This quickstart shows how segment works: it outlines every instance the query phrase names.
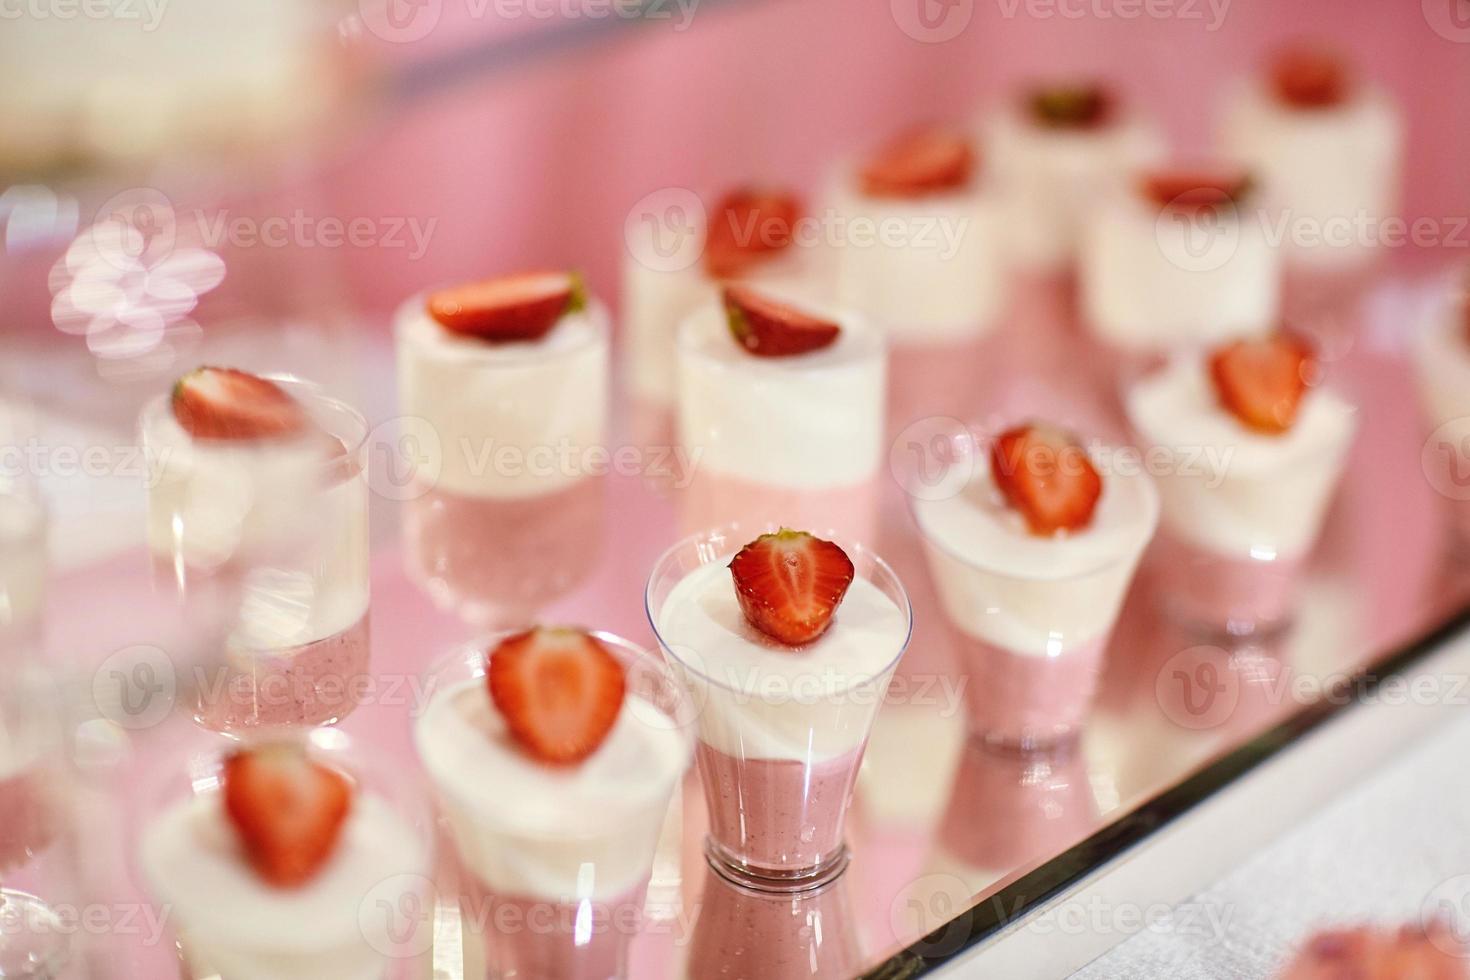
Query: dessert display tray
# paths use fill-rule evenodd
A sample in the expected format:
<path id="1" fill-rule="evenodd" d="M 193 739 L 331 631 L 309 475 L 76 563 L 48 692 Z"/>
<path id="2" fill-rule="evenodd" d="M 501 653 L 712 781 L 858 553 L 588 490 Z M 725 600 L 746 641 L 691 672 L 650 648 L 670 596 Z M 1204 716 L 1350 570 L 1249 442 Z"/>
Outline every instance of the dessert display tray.
<path id="1" fill-rule="evenodd" d="M 1424 438 L 1412 377 L 1399 349 L 1403 334 L 1383 336 L 1364 326 L 1333 349 L 1332 382 L 1358 403 L 1360 427 L 1349 468 L 1314 555 L 1295 622 L 1276 635 L 1244 643 L 1191 634 L 1162 617 L 1158 600 L 1168 589 L 1168 571 L 1147 557 L 1110 644 L 1099 697 L 1080 741 L 1049 752 L 1019 756 L 968 740 L 949 642 L 899 482 L 887 478 L 879 550 L 903 580 L 914 604 L 915 632 L 870 740 L 848 824 L 851 863 L 836 883 L 814 892 L 780 898 L 750 893 L 713 873 L 703 858 L 704 802 L 692 773 L 675 799 L 629 964 L 631 977 L 915 976 L 955 960 L 1279 752 L 1329 714 L 1353 710 L 1353 678 L 1365 669 L 1406 670 L 1431 647 L 1412 643 L 1459 620 L 1470 594 L 1470 581 L 1450 554 L 1443 503 L 1420 469 Z M 373 687 L 341 726 L 415 781 L 422 781 L 409 736 L 425 670 L 473 632 L 408 581 L 401 549 L 392 539 L 378 543 L 373 563 L 371 618 Z M 609 475 L 603 536 L 586 542 L 586 578 L 542 617 L 608 630 L 652 647 L 642 596 L 647 575 L 658 555 L 678 536 L 678 494 L 648 475 Z M 138 643 L 169 649 L 170 625 L 178 619 L 170 589 L 157 583 L 140 549 L 62 578 L 50 599 L 49 646 L 104 680 L 110 656 Z M 107 752 L 91 752 L 79 839 L 80 891 L 117 901 L 139 894 L 124 835 L 99 829 L 136 826 L 134 785 L 176 757 L 192 728 L 176 713 L 152 725 L 107 730 Z M 401 976 L 478 977 L 482 972 L 447 887 L 435 906 L 436 946 L 400 963 Z M 163 976 L 176 968 L 173 945 L 116 934 L 87 938 L 84 964 L 96 976 Z"/>

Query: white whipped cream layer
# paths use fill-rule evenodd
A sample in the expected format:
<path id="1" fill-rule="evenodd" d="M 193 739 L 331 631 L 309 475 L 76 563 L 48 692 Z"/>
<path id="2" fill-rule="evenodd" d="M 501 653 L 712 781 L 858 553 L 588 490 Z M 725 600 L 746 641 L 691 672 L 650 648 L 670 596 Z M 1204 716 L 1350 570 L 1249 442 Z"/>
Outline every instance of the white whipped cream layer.
<path id="1" fill-rule="evenodd" d="M 569 766 L 549 766 L 530 757 L 514 743 L 490 697 L 484 677 L 447 685 L 434 696 L 414 729 L 418 754 L 430 777 L 464 864 L 491 889 L 501 895 L 538 897 L 553 901 L 616 898 L 647 878 L 673 789 L 687 768 L 693 749 L 688 737 L 669 716 L 644 698 L 629 693 L 615 725 L 601 746 L 582 762 Z"/>
<path id="2" fill-rule="evenodd" d="M 1183 540 L 1228 558 L 1265 560 L 1302 557 L 1314 544 L 1356 431 L 1356 409 L 1328 389 L 1308 390 L 1291 429 L 1280 435 L 1261 434 L 1247 428 L 1219 403 L 1205 360 L 1197 356 L 1177 357 L 1168 366 L 1131 388 L 1125 403 L 1131 426 L 1160 464 L 1155 473 L 1162 501 L 1162 519 L 1166 528 Z"/>
<path id="3" fill-rule="evenodd" d="M 1103 196 L 1088 220 L 1081 251 L 1081 305 L 1091 328 L 1108 342 L 1124 349 L 1174 349 L 1212 343 L 1227 337 L 1263 334 L 1274 328 L 1278 312 L 1281 265 L 1279 250 L 1271 246 L 1255 205 L 1249 201 L 1233 212 L 1192 214 L 1161 207 L 1143 197 L 1135 179 Z"/>
<path id="4" fill-rule="evenodd" d="M 795 650 L 766 637 L 744 619 L 729 566 L 733 553 L 692 570 L 673 587 L 657 613 L 657 634 L 699 707 L 699 738 L 709 746 L 735 758 L 822 761 L 850 753 L 866 741 L 896 662 L 909 639 L 908 614 L 870 580 L 856 576 L 827 630 L 813 642 Z"/>
<path id="5" fill-rule="evenodd" d="M 181 560 L 187 568 L 210 569 L 239 558 L 248 569 L 232 647 L 249 650 L 278 650 L 305 645 L 337 634 L 361 621 L 369 606 L 368 491 L 365 476 L 355 467 L 328 459 L 319 433 L 293 440 L 241 442 L 193 439 L 178 425 L 166 400 L 145 410 L 142 437 L 150 468 L 147 541 L 155 557 L 171 565 Z"/>
<path id="6" fill-rule="evenodd" d="M 885 330 L 894 345 L 937 344 L 979 336 L 997 326 L 1007 298 L 1001 215 L 995 196 L 979 184 L 973 190 L 934 194 L 908 199 L 875 198 L 862 194 L 851 171 L 836 180 L 828 195 L 836 262 L 837 301 L 844 307 L 864 312 Z"/>
<path id="7" fill-rule="evenodd" d="M 27 636 L 38 628 L 42 613 L 47 563 L 46 513 L 39 502 L 26 496 L 8 493 L 0 488 L 0 653 L 7 637 Z"/>
<path id="8" fill-rule="evenodd" d="M 720 280 L 709 277 L 701 261 L 684 268 L 670 270 L 650 267 L 631 253 L 625 256 L 622 275 L 623 303 L 620 313 L 624 334 L 627 338 L 625 372 L 630 392 L 647 404 L 672 407 L 676 400 L 676 336 L 679 325 L 697 310 L 720 301 L 721 287 L 728 281 L 799 297 L 816 304 L 829 303 L 831 290 L 825 280 L 816 247 L 791 246 L 782 253 L 756 265 L 735 280 Z"/>
<path id="9" fill-rule="evenodd" d="M 200 794 L 160 812 L 144 832 L 140 847 L 140 864 L 155 899 L 174 910 L 173 922 L 191 957 L 232 980 L 314 980 L 328 976 L 345 980 L 378 980 L 391 963 L 389 957 L 374 949 L 365 936 L 361 916 L 381 916 L 377 902 L 397 903 L 428 871 L 428 855 L 415 830 L 383 800 L 370 794 L 357 795 L 333 854 L 314 878 L 297 888 L 283 889 L 268 884 L 248 866 L 218 790 Z M 404 876 L 402 886 L 395 890 L 395 876 Z"/>
<path id="10" fill-rule="evenodd" d="M 1025 656 L 1059 656 L 1082 644 L 1101 640 L 1110 633 L 1142 553 L 1156 529 L 1160 507 L 1158 492 L 1138 459 L 1112 448 L 1092 455 L 1102 479 L 1102 492 L 1088 527 L 1044 537 L 1029 533 L 1023 517 L 1008 505 L 994 481 L 987 452 L 976 457 L 971 481 L 955 496 L 933 500 L 916 499 L 912 510 L 923 537 L 930 569 L 949 621 L 965 634 Z"/>
<path id="11" fill-rule="evenodd" d="M 776 486 L 805 489 L 853 486 L 876 477 L 883 453 L 887 359 L 883 336 L 860 316 L 802 307 L 804 311 L 836 321 L 842 330 L 834 344 L 817 351 L 785 357 L 760 357 L 749 352 L 732 337 L 723 305 L 713 303 L 684 321 L 678 335 L 679 383 L 678 429 L 681 443 L 694 455 L 696 465 L 715 473 Z"/>
<path id="12" fill-rule="evenodd" d="M 592 474 L 584 450 L 606 446 L 609 388 L 609 322 L 605 308 L 593 301 L 581 312 L 564 316 L 548 334 L 536 341 L 496 343 L 450 333 L 428 315 L 424 297 L 416 296 L 400 307 L 395 319 L 400 413 L 426 422 L 438 444 L 421 447 L 430 458 L 419 474 L 440 490 L 474 498 L 521 499 L 555 493 Z"/>
<path id="13" fill-rule="evenodd" d="M 1346 104 L 1320 109 L 1296 109 L 1280 102 L 1263 79 L 1239 85 L 1229 98 L 1219 134 L 1223 150 L 1249 167 L 1261 180 L 1268 221 L 1286 231 L 1281 244 L 1289 260 L 1315 266 L 1343 266 L 1362 262 L 1374 243 L 1357 230 L 1366 225 L 1370 236 L 1383 220 L 1398 213 L 1404 124 L 1401 111 L 1381 88 L 1363 83 Z"/>
<path id="14" fill-rule="evenodd" d="M 997 187 L 1006 233 L 1006 252 L 1010 263 L 1023 268 L 1049 270 L 1068 264 L 1077 257 L 1086 214 L 1101 195 L 1122 185 L 1137 169 L 1165 158 L 1167 143 L 1156 125 L 1137 114 L 1128 114 L 1101 126 L 1084 129 L 1042 126 L 1034 121 L 1025 107 L 1012 104 L 992 114 L 983 126 L 986 167 Z"/>

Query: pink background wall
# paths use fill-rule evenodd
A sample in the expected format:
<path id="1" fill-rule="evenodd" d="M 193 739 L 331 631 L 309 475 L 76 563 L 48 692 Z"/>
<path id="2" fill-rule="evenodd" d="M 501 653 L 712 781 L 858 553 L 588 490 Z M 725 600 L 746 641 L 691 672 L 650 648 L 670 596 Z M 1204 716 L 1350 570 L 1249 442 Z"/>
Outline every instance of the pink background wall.
<path id="1" fill-rule="evenodd" d="M 1408 113 L 1407 217 L 1470 215 L 1470 186 L 1463 162 L 1470 158 L 1470 32 L 1436 31 L 1456 1 L 1360 0 L 1200 0 L 973 0 L 969 25 L 946 43 L 919 43 L 897 23 L 919 0 L 702 0 L 684 32 L 672 20 L 628 26 L 610 38 L 448 87 L 405 105 L 389 105 L 334 162 L 315 205 L 340 216 L 437 218 L 428 252 L 413 262 L 401 251 L 362 249 L 345 255 L 352 294 L 368 309 L 383 310 L 426 283 L 542 263 L 583 266 L 603 294 L 615 293 L 623 222 L 631 205 L 647 192 L 675 185 L 707 192 L 749 178 L 789 181 L 813 191 L 834 154 L 872 142 L 912 120 L 968 118 L 1019 79 L 1045 74 L 1096 73 L 1117 79 L 1128 95 L 1163 118 L 1178 147 L 1207 148 L 1224 81 L 1245 72 L 1279 41 L 1302 36 L 1326 39 L 1342 47 L 1391 90 Z M 439 21 L 423 40 L 393 44 L 363 33 L 369 54 L 401 69 L 498 33 L 544 30 L 557 24 L 473 17 L 464 0 L 443 0 Z"/>

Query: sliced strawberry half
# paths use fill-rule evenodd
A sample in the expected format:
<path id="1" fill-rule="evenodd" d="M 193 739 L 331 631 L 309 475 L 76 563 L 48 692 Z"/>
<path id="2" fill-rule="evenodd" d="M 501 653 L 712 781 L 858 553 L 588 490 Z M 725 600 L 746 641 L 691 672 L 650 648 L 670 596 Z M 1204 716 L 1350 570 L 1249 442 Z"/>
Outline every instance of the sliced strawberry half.
<path id="1" fill-rule="evenodd" d="M 223 786 L 225 812 L 237 833 L 252 868 L 270 884 L 287 889 L 310 881 L 328 860 L 336 846 L 353 801 L 353 785 L 341 772 L 310 759 L 302 745 L 282 742 L 244 749 L 229 756 L 224 763 Z"/>
<path id="2" fill-rule="evenodd" d="M 730 192 L 715 205 L 706 233 L 704 259 L 707 271 L 716 278 L 735 277 L 748 271 L 751 267 L 773 258 L 792 244 L 794 229 L 802 214 L 802 206 L 798 196 L 783 190 L 744 187 Z"/>
<path id="3" fill-rule="evenodd" d="M 801 354 L 824 348 L 835 342 L 840 334 L 840 326 L 836 323 L 806 314 L 789 305 L 776 301 L 747 287 L 728 286 L 723 293 L 723 301 L 731 334 L 750 353 L 764 357 L 779 357 Z"/>
<path id="4" fill-rule="evenodd" d="M 1302 340 L 1282 334 L 1269 337 L 1238 340 L 1216 350 L 1209 359 L 1209 371 L 1219 402 L 1249 429 L 1266 434 L 1278 434 L 1288 431 L 1294 423 L 1300 403 L 1316 372 L 1316 358 L 1312 349 Z"/>
<path id="5" fill-rule="evenodd" d="M 1188 213 L 1231 207 L 1244 201 L 1253 188 L 1252 178 L 1244 171 L 1160 170 L 1146 173 L 1142 180 L 1142 191 L 1146 199 L 1160 207 Z"/>
<path id="6" fill-rule="evenodd" d="M 1033 90 L 1027 99 L 1032 117 L 1043 126 L 1062 129 L 1092 129 L 1101 127 L 1111 121 L 1116 108 L 1116 101 L 1110 90 L 1098 84 L 1049 87 Z"/>
<path id="7" fill-rule="evenodd" d="M 1277 99 L 1286 105 L 1297 109 L 1316 110 L 1334 107 L 1346 101 L 1351 89 L 1351 73 L 1345 60 L 1332 51 L 1314 47 L 1298 46 L 1281 51 L 1272 64 L 1270 78 L 1272 89 Z"/>
<path id="8" fill-rule="evenodd" d="M 171 396 L 172 411 L 180 426 L 193 437 L 203 439 L 244 440 L 290 436 L 304 431 L 308 425 L 306 413 L 293 397 L 273 382 L 236 369 L 204 366 L 183 375 L 174 385 Z"/>
<path id="9" fill-rule="evenodd" d="M 975 166 L 975 154 L 970 140 L 959 133 L 939 127 L 909 131 L 881 147 L 860 171 L 859 177 L 863 193 L 873 197 L 915 197 L 963 187 L 969 183 Z"/>
<path id="10" fill-rule="evenodd" d="M 805 532 L 782 528 L 778 532 L 763 534 L 738 552 L 729 565 L 743 616 L 755 629 L 785 644 L 796 646 L 811 642 L 827 630 L 855 575 L 854 565 L 840 546 Z"/>
<path id="11" fill-rule="evenodd" d="M 537 627 L 506 638 L 488 653 L 487 683 L 492 701 L 503 717 L 510 735 L 529 755 L 545 763 L 561 765 L 577 763 L 593 753 L 603 742 L 619 717 L 625 694 L 625 672 L 619 661 L 600 641 L 582 629 L 559 627 Z"/>
<path id="12" fill-rule="evenodd" d="M 991 466 L 993 478 L 1009 505 L 1021 514 L 1033 534 L 1045 536 L 1062 530 L 1076 531 L 1089 525 L 1102 491 L 1102 480 L 1083 447 L 1069 432 L 1048 424 L 1030 423 L 1009 429 L 998 436 L 991 446 Z"/>
<path id="13" fill-rule="evenodd" d="M 563 316 L 583 309 L 586 304 L 585 287 L 578 273 L 565 271 L 544 271 L 524 273 L 452 287 L 432 293 L 427 300 L 428 312 L 435 321 L 454 333 L 497 342 L 537 340 L 548 333 Z"/>

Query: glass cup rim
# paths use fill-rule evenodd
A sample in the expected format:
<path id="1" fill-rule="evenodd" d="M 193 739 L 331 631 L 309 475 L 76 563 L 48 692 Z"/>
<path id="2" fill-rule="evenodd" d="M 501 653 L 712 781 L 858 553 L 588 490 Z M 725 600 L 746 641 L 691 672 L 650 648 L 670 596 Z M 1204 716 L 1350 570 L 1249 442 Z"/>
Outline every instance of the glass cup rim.
<path id="1" fill-rule="evenodd" d="M 342 440 L 347 458 L 354 459 L 358 457 L 366 443 L 371 431 L 365 416 L 357 409 L 343 399 L 327 394 L 321 383 L 287 372 L 265 372 L 256 376 L 286 388 L 298 401 L 304 394 L 313 402 L 347 418 L 356 431 L 349 434 L 351 438 L 343 438 L 344 433 L 328 429 L 329 434 Z M 144 405 L 140 413 L 140 419 L 145 429 L 148 420 L 164 412 L 172 394 L 172 389 L 151 397 Z M 323 461 L 321 469 L 329 471 L 341 466 L 340 457 Z M 207 445 L 229 445 L 227 440 L 200 440 Z M 278 440 L 259 440 L 264 445 L 278 444 Z"/>
<path id="2" fill-rule="evenodd" d="M 1148 515 L 1149 532 L 1136 547 L 1109 555 L 1083 568 L 1064 575 L 1027 575 L 959 553 L 949 544 L 928 532 L 918 512 L 922 499 L 910 493 L 906 505 L 914 528 L 924 547 L 934 547 L 953 560 L 968 568 L 1014 581 L 1041 583 L 1064 583 L 1082 580 L 1101 573 L 1123 561 L 1134 561 L 1152 543 L 1158 532 L 1162 503 L 1157 484 L 1147 473 L 1140 472 L 1134 481 L 1140 488 Z M 973 424 L 966 424 L 964 441 L 968 452 L 979 458 L 984 439 Z M 1136 451 L 1136 447 L 1123 443 L 1107 443 L 1115 449 Z"/>
<path id="3" fill-rule="evenodd" d="M 681 668 L 698 676 L 707 684 L 733 694 L 740 694 L 744 692 L 680 656 L 664 638 L 653 606 L 655 585 L 663 572 L 687 550 L 718 537 L 740 540 L 753 540 L 741 522 L 730 522 L 684 536 L 661 553 L 652 566 L 644 592 L 644 611 L 659 648 Z M 874 551 L 861 543 L 843 540 L 841 536 L 825 530 L 820 533 L 837 542 L 849 556 L 859 555 L 890 580 L 898 594 L 896 604 L 905 621 L 904 637 L 893 654 L 880 669 L 851 683 L 842 689 L 844 693 L 874 683 L 893 672 L 912 640 L 914 624 L 913 609 L 907 590 L 891 566 Z M 780 529 L 781 525 L 769 523 L 762 526 L 758 534 L 771 533 Z"/>

